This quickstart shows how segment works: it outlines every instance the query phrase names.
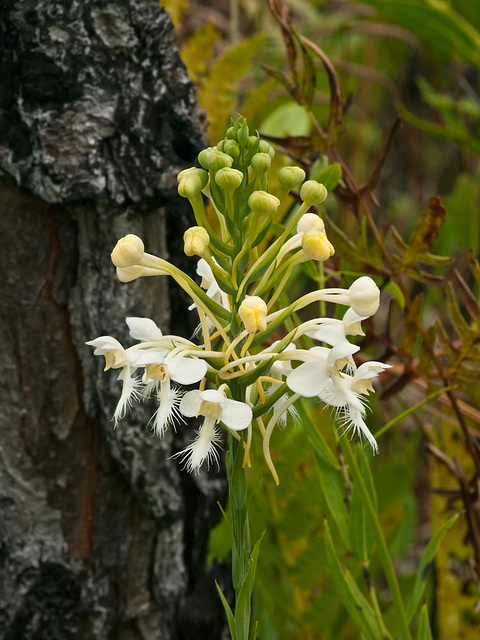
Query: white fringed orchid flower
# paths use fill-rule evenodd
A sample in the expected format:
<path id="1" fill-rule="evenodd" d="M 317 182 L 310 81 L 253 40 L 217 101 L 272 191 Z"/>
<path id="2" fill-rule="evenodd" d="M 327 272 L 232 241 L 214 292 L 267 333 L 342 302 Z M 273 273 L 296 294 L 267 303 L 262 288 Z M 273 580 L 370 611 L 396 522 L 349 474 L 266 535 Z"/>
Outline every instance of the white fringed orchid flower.
<path id="1" fill-rule="evenodd" d="M 185 463 L 185 468 L 189 471 L 197 471 L 205 461 L 209 466 L 212 461 L 218 462 L 218 448 L 221 438 L 217 425 L 221 422 L 229 429 L 233 431 L 239 431 L 247 428 L 252 420 L 252 410 L 247 404 L 227 398 L 223 392 L 219 390 L 210 389 L 205 391 L 196 390 L 187 392 L 180 403 L 180 411 L 186 417 L 193 417 L 204 416 L 204 420 L 197 433 L 196 439 L 183 450 L 176 455 Z"/>
<path id="2" fill-rule="evenodd" d="M 206 291 L 207 296 L 225 308 L 230 310 L 230 304 L 227 296 L 220 288 L 215 278 L 212 270 L 208 263 L 202 258 L 197 263 L 196 273 L 202 278 L 201 285 Z"/>
<path id="3" fill-rule="evenodd" d="M 132 399 L 138 395 L 138 380 L 132 377 L 132 375 L 136 368 L 131 359 L 128 351 L 124 349 L 120 342 L 111 336 L 102 336 L 86 343 L 86 344 L 95 348 L 94 355 L 103 355 L 105 358 L 105 371 L 109 369 L 122 369 L 117 379 L 122 380 L 122 392 L 113 416 L 115 424 L 123 417 L 128 406 Z"/>

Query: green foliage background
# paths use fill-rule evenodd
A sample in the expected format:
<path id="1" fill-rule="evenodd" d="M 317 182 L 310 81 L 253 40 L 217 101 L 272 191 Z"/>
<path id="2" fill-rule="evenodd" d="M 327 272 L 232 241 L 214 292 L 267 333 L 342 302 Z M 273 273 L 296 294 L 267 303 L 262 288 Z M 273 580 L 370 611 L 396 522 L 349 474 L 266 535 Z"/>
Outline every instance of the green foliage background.
<path id="1" fill-rule="evenodd" d="M 336 71 L 343 99 L 341 118 L 332 124 L 331 79 L 323 63 L 296 42 L 296 60 L 266 2 L 235 0 L 200 11 L 197 4 L 172 0 L 163 2 L 175 21 L 184 59 L 209 120 L 211 141 L 215 143 L 238 110 L 248 119 L 250 127 L 276 139 L 279 148 L 309 169 L 312 177 L 334 162 L 342 164 L 344 178 L 335 180 L 325 206 L 327 229 L 338 254 L 327 273 L 298 272 L 295 287 L 311 288 L 322 279 L 368 272 L 385 288 L 383 308 L 369 327 L 362 348 L 374 358 L 387 358 L 394 367 L 382 384 L 368 422 L 374 434 L 388 424 L 392 425 L 379 440 L 381 454 L 369 461 L 380 519 L 406 602 L 414 591 L 422 556 L 431 537 L 449 522 L 440 546 L 435 542 L 435 569 L 422 574 L 423 590 L 418 604 L 428 604 L 412 618 L 415 638 L 477 638 L 480 630 L 479 598 L 480 518 L 478 503 L 480 412 L 477 392 L 480 373 L 479 243 L 480 147 L 480 11 L 471 0 L 374 0 L 354 1 L 290 0 L 289 15 L 297 33 L 319 46 Z M 290 423 L 273 437 L 272 452 L 281 481 L 277 489 L 265 469 L 259 446 L 253 448 L 250 482 L 253 493 L 250 509 L 254 540 L 267 528 L 259 563 L 255 603 L 260 639 L 358 639 L 359 627 L 339 596 L 334 560 L 327 558 L 330 530 L 337 557 L 366 595 L 371 594 L 358 541 L 350 538 L 358 526 L 357 500 L 329 414 L 314 406 L 311 414 L 335 461 L 320 459 L 306 429 Z M 362 518 L 368 565 L 378 604 L 389 629 L 396 629 L 389 593 L 367 517 Z M 222 523 L 211 535 L 211 557 L 228 556 L 228 535 Z M 358 185 L 368 185 L 363 201 L 345 187 L 346 169 Z M 392 125 L 399 115 L 402 125 L 392 133 Z M 455 523 L 448 520 L 452 513 L 462 514 Z M 385 145 L 389 147 L 385 158 L 377 164 Z M 275 162 L 288 164 L 279 154 Z M 314 128 L 320 124 L 324 137 Z"/>

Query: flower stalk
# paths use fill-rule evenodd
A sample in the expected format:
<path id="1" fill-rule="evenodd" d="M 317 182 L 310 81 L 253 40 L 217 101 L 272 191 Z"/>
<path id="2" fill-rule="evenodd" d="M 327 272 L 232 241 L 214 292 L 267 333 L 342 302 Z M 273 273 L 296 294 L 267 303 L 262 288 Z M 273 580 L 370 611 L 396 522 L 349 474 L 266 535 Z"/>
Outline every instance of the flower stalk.
<path id="1" fill-rule="evenodd" d="M 144 242 L 132 233 L 119 240 L 111 255 L 121 281 L 125 282 L 152 275 L 170 276 L 190 297 L 199 322 L 195 342 L 173 335 L 165 336 L 152 320 L 145 318 L 127 318 L 131 339 L 140 341 L 127 349 L 110 335 L 88 342 L 106 360 L 106 368 L 118 369 L 123 391 L 114 416 L 118 421 L 133 402 L 148 397 L 157 403 L 152 426 L 159 438 L 176 423 L 189 428 L 186 419 L 196 417 L 201 422 L 191 442 L 175 456 L 189 472 L 198 473 L 219 461 L 224 432 L 228 439 L 227 470 L 229 489 L 228 517 L 232 543 L 232 577 L 236 600 L 233 612 L 219 589 L 233 640 L 251 640 L 255 634 L 251 614 L 251 600 L 261 539 L 252 547 L 248 515 L 248 488 L 246 471 L 250 464 L 250 450 L 258 441 L 276 485 L 280 480 L 270 454 L 270 441 L 277 425 L 285 426 L 289 417 L 298 415 L 295 406 L 302 397 L 312 397 L 335 410 L 345 429 L 367 439 L 375 453 L 379 448 L 364 419 L 368 394 L 373 391 L 371 380 L 388 366 L 378 362 L 366 362 L 357 368 L 353 356 L 360 348 L 349 341 L 348 336 L 362 335 L 360 322 L 378 311 L 380 293 L 373 279 L 364 275 L 345 288 L 325 287 L 290 301 L 285 293 L 298 265 L 311 259 L 318 264 L 323 279 L 323 262 L 334 254 L 334 247 L 327 238 L 321 214 L 309 212 L 310 207 L 319 205 L 326 199 L 327 189 L 315 180 L 307 180 L 303 168 L 283 167 L 280 171 L 280 198 L 269 192 L 268 174 L 275 151 L 267 142 L 250 133 L 245 119 L 240 117 L 231 125 L 224 140 L 198 154 L 201 167 L 183 170 L 178 177 L 178 193 L 189 200 L 197 224 L 184 232 L 185 255 L 198 259 L 197 273 L 201 278 L 200 285 L 170 262 L 145 252 Z M 292 188 L 299 189 L 302 203 L 270 244 L 265 246 L 281 203 Z M 297 312 L 316 302 L 348 306 L 343 319 L 321 317 L 297 323 Z M 293 341 L 306 334 L 319 344 L 308 349 L 297 349 Z M 219 221 L 217 233 L 208 219 L 204 199 L 208 198 Z M 198 384 L 198 388 L 185 392 L 183 385 Z M 287 299 L 286 305 L 279 308 L 278 302 Z"/>

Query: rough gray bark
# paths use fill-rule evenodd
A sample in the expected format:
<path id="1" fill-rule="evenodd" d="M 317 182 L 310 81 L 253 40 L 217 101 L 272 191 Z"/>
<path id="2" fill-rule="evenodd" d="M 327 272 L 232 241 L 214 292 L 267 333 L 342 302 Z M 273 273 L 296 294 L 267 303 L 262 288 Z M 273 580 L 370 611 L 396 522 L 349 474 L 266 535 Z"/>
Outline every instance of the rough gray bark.
<path id="1" fill-rule="evenodd" d="M 126 285 L 117 282 L 108 256 L 117 239 L 128 232 L 143 236 L 148 250 L 181 263 L 181 234 L 190 221 L 188 208 L 176 197 L 176 173 L 192 163 L 202 143 L 202 121 L 196 106 L 194 91 L 179 58 L 170 19 L 154 0 L 79 1 L 0 0 L 0 220 L 0 401 L 0 636 L 6 640 L 67 640 L 71 639 L 168 640 L 220 637 L 223 621 L 212 578 L 203 568 L 208 530 L 217 517 L 216 501 L 223 498 L 225 487 L 222 475 L 187 477 L 169 457 L 189 435 L 186 430 L 162 440 L 153 437 L 146 425 L 155 407 L 145 403 L 113 430 L 111 417 L 120 392 L 115 372 L 105 372 L 84 341 L 107 333 L 129 344 L 124 319 L 128 315 L 152 316 L 164 330 L 173 315 L 175 332 L 187 335 L 191 329 L 185 301 L 176 288 L 170 296 L 167 280 L 150 278 Z"/>

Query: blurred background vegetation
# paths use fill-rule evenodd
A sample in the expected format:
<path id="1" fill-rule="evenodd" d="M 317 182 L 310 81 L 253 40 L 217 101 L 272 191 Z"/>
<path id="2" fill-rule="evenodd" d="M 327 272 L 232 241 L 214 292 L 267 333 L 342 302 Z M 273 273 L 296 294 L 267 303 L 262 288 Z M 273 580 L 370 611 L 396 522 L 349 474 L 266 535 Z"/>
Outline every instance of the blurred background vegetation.
<path id="1" fill-rule="evenodd" d="M 381 382 L 368 423 L 374 433 L 391 423 L 379 440 L 381 454 L 370 461 L 380 517 L 406 601 L 427 543 L 454 512 L 461 515 L 438 546 L 433 570 L 423 572 L 433 638 L 478 638 L 480 629 L 480 425 L 479 387 L 480 373 L 479 243 L 480 139 L 480 11 L 472 0 L 289 0 L 288 4 L 255 0 L 210 1 L 161 0 L 174 21 L 183 58 L 209 122 L 210 143 L 220 140 L 231 118 L 241 112 L 251 126 L 277 145 L 276 167 L 297 161 L 316 179 L 319 175 L 332 180 L 324 210 L 329 235 L 338 253 L 321 274 L 304 267 L 295 282 L 295 291 L 367 272 L 384 288 L 381 311 L 368 325 L 362 347 L 372 358 L 385 360 L 394 366 Z M 328 496 L 329 482 L 342 487 L 350 507 L 349 484 L 329 414 L 314 405 L 311 413 L 336 458 L 335 473 L 326 471 L 302 428 L 290 424 L 273 438 L 274 458 L 281 481 L 277 489 L 266 471 L 258 445 L 251 472 L 253 537 L 268 529 L 260 558 L 255 602 L 262 640 L 359 638 L 358 630 L 339 598 L 326 557 L 324 519 L 328 520 L 339 558 L 367 591 L 361 564 L 349 547 Z M 388 621 L 390 597 L 378 560 L 372 551 L 368 570 L 376 585 L 379 603 Z M 220 526 L 212 533 L 211 557 L 228 555 L 228 535 Z M 279 226 L 295 205 L 292 200 L 280 213 Z"/>

